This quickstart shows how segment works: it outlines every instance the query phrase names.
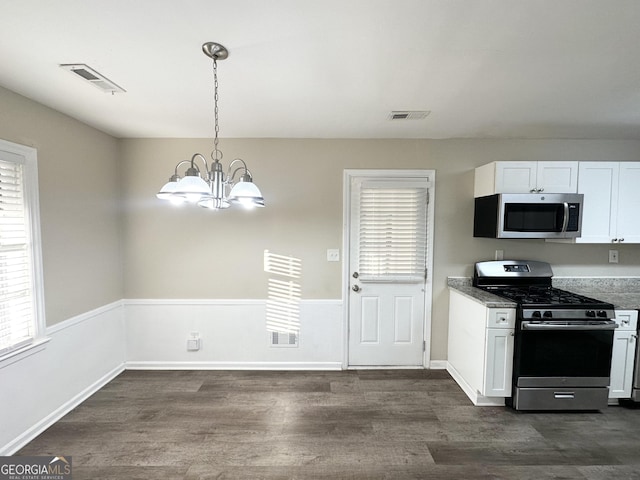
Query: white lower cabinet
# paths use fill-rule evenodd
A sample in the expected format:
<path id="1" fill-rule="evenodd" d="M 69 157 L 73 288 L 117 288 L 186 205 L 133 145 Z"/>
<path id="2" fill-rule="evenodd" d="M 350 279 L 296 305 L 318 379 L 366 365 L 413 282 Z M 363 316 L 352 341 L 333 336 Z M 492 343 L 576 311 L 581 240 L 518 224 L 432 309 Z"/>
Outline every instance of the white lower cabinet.
<path id="1" fill-rule="evenodd" d="M 616 316 L 615 321 L 619 325 L 614 334 L 610 379 L 609 394 L 609 399 L 630 398 L 632 389 L 634 362 L 637 338 L 637 326 L 638 312 L 634 310 L 616 310 Z"/>
<path id="2" fill-rule="evenodd" d="M 485 367 L 482 395 L 490 397 L 507 397 L 511 396 L 511 383 L 513 356 L 514 329 L 506 328 L 488 328 L 486 332 Z"/>
<path id="3" fill-rule="evenodd" d="M 448 371 L 469 397 L 475 405 L 504 405 L 504 398 L 511 396 L 511 384 L 514 342 L 515 308 L 489 308 L 455 290 L 450 290 L 448 354 Z"/>

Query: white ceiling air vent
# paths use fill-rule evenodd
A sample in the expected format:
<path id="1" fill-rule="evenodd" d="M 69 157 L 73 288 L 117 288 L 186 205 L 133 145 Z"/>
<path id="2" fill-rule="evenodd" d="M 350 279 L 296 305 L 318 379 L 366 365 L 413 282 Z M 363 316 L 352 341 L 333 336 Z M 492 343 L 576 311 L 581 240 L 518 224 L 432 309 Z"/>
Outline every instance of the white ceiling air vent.
<path id="1" fill-rule="evenodd" d="M 125 93 L 125 90 L 104 76 L 85 64 L 60 64 L 60 67 L 73 73 L 88 82 L 92 84 L 104 92 L 115 93 Z"/>
<path id="2" fill-rule="evenodd" d="M 389 120 L 420 120 L 426 118 L 430 113 L 430 111 L 392 111 L 389 115 Z"/>

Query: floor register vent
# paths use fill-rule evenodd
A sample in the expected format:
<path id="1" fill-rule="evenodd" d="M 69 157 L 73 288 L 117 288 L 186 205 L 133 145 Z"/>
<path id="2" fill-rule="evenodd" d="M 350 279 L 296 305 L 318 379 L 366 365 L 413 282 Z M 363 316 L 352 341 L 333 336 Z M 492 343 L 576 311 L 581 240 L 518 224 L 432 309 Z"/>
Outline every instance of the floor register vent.
<path id="1" fill-rule="evenodd" d="M 273 331 L 269 332 L 270 346 L 279 347 L 298 347 L 298 334 L 293 333 L 279 332 Z"/>

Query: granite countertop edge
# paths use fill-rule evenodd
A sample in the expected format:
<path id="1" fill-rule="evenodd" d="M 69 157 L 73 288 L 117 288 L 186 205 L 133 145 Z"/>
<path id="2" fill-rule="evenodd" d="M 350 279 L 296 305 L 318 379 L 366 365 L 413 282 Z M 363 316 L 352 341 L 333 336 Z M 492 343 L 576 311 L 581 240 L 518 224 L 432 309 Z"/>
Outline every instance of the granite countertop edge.
<path id="1" fill-rule="evenodd" d="M 640 310 L 640 277 L 554 277 L 552 281 L 555 287 L 593 298 L 605 302 L 612 303 L 617 310 Z M 448 277 L 448 287 L 490 308 L 515 308 L 517 304 L 472 286 L 471 277 Z"/>

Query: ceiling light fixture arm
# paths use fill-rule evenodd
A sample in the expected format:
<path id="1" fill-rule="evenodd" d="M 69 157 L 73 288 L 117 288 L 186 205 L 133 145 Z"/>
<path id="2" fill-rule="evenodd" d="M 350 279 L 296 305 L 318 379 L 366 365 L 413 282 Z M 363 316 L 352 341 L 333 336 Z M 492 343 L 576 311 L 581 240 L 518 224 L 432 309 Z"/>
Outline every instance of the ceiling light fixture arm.
<path id="1" fill-rule="evenodd" d="M 190 166 L 187 172 L 196 172 L 195 174 L 199 175 L 201 171 L 200 169 L 195 162 L 196 158 L 200 158 L 204 164 L 205 168 L 205 171 L 208 172 L 209 171 L 209 167 L 208 163 L 206 159 L 203 155 L 199 153 L 195 153 L 192 157 L 190 162 Z M 187 173 L 186 175 L 188 175 L 191 173 Z M 179 163 L 185 163 L 183 162 L 185 161 L 181 162 Z"/>
<path id="2" fill-rule="evenodd" d="M 244 160 L 240 158 L 236 158 L 230 163 L 227 174 L 227 183 L 232 184 L 236 182 L 235 178 L 237 173 L 242 170 L 245 172 L 239 177 L 238 181 L 252 181 L 252 176 Z M 241 163 L 243 165 L 239 167 L 232 171 L 233 166 L 237 163 Z"/>
<path id="3" fill-rule="evenodd" d="M 181 177 L 180 176 L 178 172 L 178 169 L 184 164 L 192 163 L 188 160 L 182 160 L 175 166 L 174 173 L 170 178 L 169 182 L 175 182 L 179 181 Z"/>

